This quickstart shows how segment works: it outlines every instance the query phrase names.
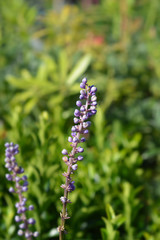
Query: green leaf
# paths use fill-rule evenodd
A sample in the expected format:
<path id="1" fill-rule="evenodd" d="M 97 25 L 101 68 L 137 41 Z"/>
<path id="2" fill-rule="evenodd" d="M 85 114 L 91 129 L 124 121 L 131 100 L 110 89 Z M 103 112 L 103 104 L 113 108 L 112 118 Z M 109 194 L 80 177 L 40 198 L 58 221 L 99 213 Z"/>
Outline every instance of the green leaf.
<path id="1" fill-rule="evenodd" d="M 91 55 L 88 54 L 86 55 L 80 59 L 76 65 L 73 69 L 71 73 L 69 75 L 66 81 L 68 85 L 72 85 L 86 70 L 90 64 L 91 62 Z"/>

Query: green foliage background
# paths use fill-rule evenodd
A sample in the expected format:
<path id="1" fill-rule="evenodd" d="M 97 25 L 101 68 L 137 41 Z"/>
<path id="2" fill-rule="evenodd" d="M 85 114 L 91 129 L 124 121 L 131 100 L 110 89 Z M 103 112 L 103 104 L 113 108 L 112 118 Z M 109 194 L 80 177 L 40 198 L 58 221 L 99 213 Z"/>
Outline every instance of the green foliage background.
<path id="1" fill-rule="evenodd" d="M 17 159 L 25 169 L 30 181 L 28 196 L 28 201 L 33 203 L 35 207 L 34 216 L 37 222 L 36 227 L 41 232 L 39 239 L 58 239 L 56 228 L 59 222 L 59 213 L 62 207 L 59 199 L 63 192 L 60 185 L 65 181 L 61 173 L 66 169 L 61 160 L 61 150 L 65 148 L 70 149 L 67 141 L 73 121 L 73 113 L 75 106 L 75 102 L 78 97 L 80 80 L 85 76 L 98 87 L 98 114 L 94 117 L 88 142 L 84 144 L 85 150 L 85 160 L 79 164 L 78 170 L 74 177 L 76 184 L 76 190 L 70 196 L 72 203 L 68 210 L 71 216 L 67 228 L 69 233 L 65 239 L 79 240 L 90 240 L 94 239 L 111 240 L 160 240 L 160 234 L 160 186 L 160 97 L 160 23 L 159 19 L 160 11 L 160 0 L 102 0 L 100 4 L 84 9 L 79 6 L 66 6 L 58 13 L 52 7 L 52 1 L 46 1 L 40 8 L 38 3 L 30 5 L 24 0 L 0 1 L 0 131 L 0 232 L 0 240 L 19 240 L 16 235 L 17 227 L 14 220 L 16 198 L 8 193 L 9 183 L 5 180 L 4 155 L 4 141 L 12 141 L 20 145 L 20 154 Z"/>

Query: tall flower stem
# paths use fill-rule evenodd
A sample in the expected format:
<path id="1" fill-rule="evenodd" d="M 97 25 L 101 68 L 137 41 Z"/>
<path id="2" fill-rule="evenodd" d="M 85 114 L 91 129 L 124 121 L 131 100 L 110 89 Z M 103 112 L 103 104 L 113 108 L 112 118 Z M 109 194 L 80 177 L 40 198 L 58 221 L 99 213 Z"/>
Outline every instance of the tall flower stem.
<path id="1" fill-rule="evenodd" d="M 62 149 L 62 154 L 68 156 L 62 157 L 63 161 L 67 164 L 68 168 L 67 167 L 67 172 L 62 173 L 66 178 L 65 184 L 60 185 L 64 190 L 64 196 L 60 198 L 62 202 L 63 206 L 62 211 L 60 214 L 61 218 L 61 224 L 58 228 L 59 234 L 59 240 L 63 240 L 64 233 L 66 233 L 65 226 L 65 220 L 71 218 L 68 216 L 67 209 L 67 203 L 71 203 L 71 202 L 68 198 L 69 192 L 73 191 L 75 189 L 74 182 L 75 181 L 72 181 L 71 175 L 77 168 L 78 167 L 76 163 L 79 161 L 83 160 L 83 157 L 81 156 L 76 157 L 75 155 L 78 153 L 81 153 L 85 150 L 81 147 L 78 147 L 78 143 L 86 141 L 84 137 L 81 138 L 81 134 L 85 136 L 89 132 L 86 128 L 90 126 L 90 121 L 85 122 L 88 118 L 97 113 L 95 109 L 97 104 L 96 99 L 95 92 L 97 91 L 96 87 L 92 86 L 88 86 L 86 77 L 81 82 L 80 86 L 83 90 L 80 91 L 80 100 L 85 100 L 85 106 L 84 104 L 83 106 L 81 101 L 77 101 L 76 104 L 79 108 L 80 106 L 80 112 L 77 108 L 74 113 L 74 114 L 76 118 L 74 118 L 74 123 L 78 125 L 76 125 L 72 127 L 72 134 L 71 132 L 72 137 L 69 137 L 68 140 L 71 144 L 72 149 L 69 155 L 66 149 Z M 91 101 L 90 99 L 91 96 Z M 90 109 L 89 107 L 90 104 Z"/>

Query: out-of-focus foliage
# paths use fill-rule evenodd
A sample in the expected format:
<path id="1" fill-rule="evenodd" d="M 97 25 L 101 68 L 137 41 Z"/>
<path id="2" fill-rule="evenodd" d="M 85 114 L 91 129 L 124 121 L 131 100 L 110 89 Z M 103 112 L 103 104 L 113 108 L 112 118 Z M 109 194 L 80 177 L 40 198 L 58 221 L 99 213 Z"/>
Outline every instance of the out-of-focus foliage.
<path id="1" fill-rule="evenodd" d="M 70 196 L 72 203 L 68 210 L 71 218 L 68 222 L 66 239 L 80 239 L 91 240 L 95 239 L 110 240 L 160 240 L 160 210 L 159 206 L 160 196 L 160 149 L 160 72 L 159 68 L 160 58 L 160 5 L 159 0 L 102 0 L 100 4 L 84 9 L 80 6 L 65 6 L 60 12 L 56 12 L 52 7 L 52 1 L 48 0 L 45 6 L 34 5 L 24 0 L 6 0 L 0 2 L 0 106 L 0 137 L 1 141 L 0 154 L 0 174 L 1 178 L 0 191 L 0 239 L 16 240 L 17 225 L 14 220 L 16 198 L 7 192 L 10 184 L 5 181 L 4 154 L 4 142 L 8 140 L 19 144 L 21 151 L 18 160 L 25 169 L 30 181 L 28 200 L 36 206 L 33 214 L 37 221 L 36 225 L 41 234 L 39 239 L 58 239 L 56 227 L 58 226 L 59 216 L 62 207 L 59 199 L 63 192 L 60 185 L 65 181 L 61 173 L 66 169 L 61 160 L 61 150 L 65 148 L 70 149 L 67 141 L 73 121 L 75 102 L 78 97 L 80 79 L 86 75 L 91 83 L 95 84 L 98 89 L 98 113 L 93 120 L 89 140 L 84 144 L 85 150 L 85 160 L 79 164 L 78 170 L 74 177 L 76 184 L 76 189 Z"/>

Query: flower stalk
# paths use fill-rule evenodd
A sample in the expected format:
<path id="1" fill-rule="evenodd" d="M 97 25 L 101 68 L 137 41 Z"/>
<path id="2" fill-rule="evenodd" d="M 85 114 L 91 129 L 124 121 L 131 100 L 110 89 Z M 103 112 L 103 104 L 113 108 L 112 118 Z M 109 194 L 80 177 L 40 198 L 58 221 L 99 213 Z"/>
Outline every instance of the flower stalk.
<path id="1" fill-rule="evenodd" d="M 69 145 L 73 148 L 72 149 L 70 153 L 65 149 L 62 150 L 62 154 L 65 155 L 62 159 L 68 167 L 66 172 L 63 173 L 63 175 L 66 179 L 65 184 L 60 185 L 64 190 L 64 195 L 60 199 L 63 205 L 62 211 L 60 214 L 61 220 L 61 224 L 58 228 L 59 234 L 59 240 L 63 240 L 63 237 L 65 233 L 67 233 L 65 229 L 65 221 L 71 217 L 68 216 L 67 209 L 67 204 L 72 202 L 68 199 L 69 192 L 75 191 L 75 187 L 74 182 L 71 176 L 77 169 L 78 167 L 77 162 L 83 160 L 83 156 L 82 155 L 76 156 L 76 154 L 81 153 L 85 150 L 77 144 L 87 141 L 86 140 L 85 136 L 90 132 L 87 128 L 91 125 L 91 121 L 87 121 L 91 116 L 96 114 L 97 99 L 96 94 L 97 89 L 94 85 L 90 86 L 87 84 L 87 80 L 88 79 L 84 78 L 79 86 L 83 89 L 80 92 L 79 100 L 75 104 L 81 109 L 75 109 L 74 113 L 75 119 L 74 117 L 74 122 L 75 124 L 71 129 L 72 132 L 70 137 L 68 137 L 68 141 L 72 144 Z M 81 102 L 84 101 L 84 104 Z"/>

